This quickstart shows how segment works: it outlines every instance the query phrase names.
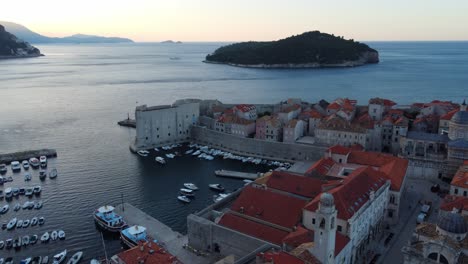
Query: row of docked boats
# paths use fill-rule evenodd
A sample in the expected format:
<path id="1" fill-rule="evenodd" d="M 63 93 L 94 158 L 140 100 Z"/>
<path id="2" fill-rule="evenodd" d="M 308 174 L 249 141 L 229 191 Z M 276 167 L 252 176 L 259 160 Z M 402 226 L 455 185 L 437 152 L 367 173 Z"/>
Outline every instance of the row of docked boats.
<path id="1" fill-rule="evenodd" d="M 3 185 L 5 183 L 14 181 L 13 180 L 13 178 L 11 176 L 5 177 L 0 176 L 0 185 Z"/>
<path id="2" fill-rule="evenodd" d="M 19 161 L 11 161 L 10 165 L 12 172 L 17 172 L 21 171 L 22 166 L 24 170 L 28 170 L 30 167 L 34 168 L 43 167 L 47 167 L 47 157 L 45 156 L 40 156 L 40 158 L 38 159 L 34 157 L 29 159 L 30 160 L 24 160 L 20 163 Z M 2 174 L 6 173 L 8 169 L 7 168 L 5 164 L 0 164 L 0 174 Z"/>
<path id="3" fill-rule="evenodd" d="M 17 219 L 16 217 L 12 219 L 7 223 L 5 221 L 2 225 L 2 229 L 5 230 L 11 230 L 15 228 L 26 228 L 30 226 L 34 226 L 38 225 L 40 226 L 44 224 L 45 222 L 45 218 L 43 217 L 33 217 L 31 220 L 27 219 L 23 220 L 21 219 Z"/>
<path id="4" fill-rule="evenodd" d="M 20 264 L 48 264 L 49 262 L 49 257 L 47 256 L 41 257 L 43 256 L 38 256 L 34 257 L 29 257 L 20 261 Z M 53 256 L 52 261 L 53 264 L 59 264 L 64 263 L 65 260 L 67 255 L 67 250 L 65 250 Z M 74 264 L 79 263 L 83 256 L 83 252 L 82 251 L 78 251 L 71 256 L 67 263 L 68 264 Z M 0 257 L 0 264 L 14 264 L 13 258 L 10 257 L 5 259 Z"/>
<path id="5" fill-rule="evenodd" d="M 115 213 L 115 208 L 110 205 L 105 205 L 95 210 L 94 215 L 94 219 L 97 224 L 102 230 L 115 233 L 119 232 L 122 241 L 127 247 L 131 248 L 136 246 L 140 242 L 146 242 L 151 241 L 147 234 L 145 227 L 138 225 L 134 225 L 129 227 L 123 219 L 123 217 Z"/>
<path id="6" fill-rule="evenodd" d="M 185 203 L 190 203 L 191 199 L 195 197 L 195 192 L 199 189 L 195 184 L 191 183 L 184 183 L 184 188 L 179 189 L 179 194 L 177 197 L 178 200 Z M 217 184 L 209 184 L 208 187 L 213 190 L 218 192 L 222 192 L 226 189 L 220 184 L 215 183 Z"/>
<path id="7" fill-rule="evenodd" d="M 21 187 L 17 188 L 13 187 L 9 187 L 4 190 L 4 197 L 8 199 L 14 197 L 21 195 L 26 195 L 24 196 L 30 197 L 34 195 L 40 195 L 42 191 L 42 187 L 39 185 L 32 187 Z"/>

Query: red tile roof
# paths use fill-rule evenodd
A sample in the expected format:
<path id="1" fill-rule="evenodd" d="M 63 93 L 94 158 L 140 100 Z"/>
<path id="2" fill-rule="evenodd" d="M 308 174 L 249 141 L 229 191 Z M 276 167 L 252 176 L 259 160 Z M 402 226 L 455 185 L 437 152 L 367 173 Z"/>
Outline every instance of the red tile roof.
<path id="1" fill-rule="evenodd" d="M 338 232 L 336 232 L 335 247 L 335 256 L 337 256 L 342 250 L 348 244 L 350 240 L 349 237 L 345 236 Z"/>
<path id="2" fill-rule="evenodd" d="M 311 110 L 302 112 L 301 115 L 307 116 L 311 118 L 319 118 L 319 119 L 323 117 L 323 115 L 321 113 L 314 109 Z"/>
<path id="3" fill-rule="evenodd" d="M 455 208 L 460 211 L 468 211 L 468 197 L 454 196 L 450 195 L 446 195 L 442 201 L 441 206 L 440 204 L 440 209 L 444 211 L 451 211 Z"/>
<path id="4" fill-rule="evenodd" d="M 330 104 L 327 106 L 327 109 L 336 110 L 340 109 L 341 107 L 338 103 L 334 102 Z"/>
<path id="5" fill-rule="evenodd" d="M 278 252 L 269 252 L 261 253 L 257 254 L 258 257 L 262 264 L 270 263 L 273 264 L 305 264 L 306 262 L 286 252 L 282 251 Z"/>
<path id="6" fill-rule="evenodd" d="M 328 152 L 330 152 L 332 154 L 346 155 L 350 153 L 351 151 L 351 149 L 347 147 L 345 147 L 341 145 L 335 145 L 329 148 L 328 147 Z"/>
<path id="7" fill-rule="evenodd" d="M 288 234 L 288 232 L 266 225 L 255 222 L 244 218 L 239 216 L 234 215 L 231 213 L 224 214 L 219 222 L 219 224 L 226 227 L 258 238 L 281 246 L 282 241 Z M 286 211 L 285 209 L 281 211 Z"/>
<path id="8" fill-rule="evenodd" d="M 380 98 L 376 97 L 378 98 L 373 98 L 369 100 L 369 104 L 378 104 L 383 105 L 389 107 L 396 105 L 396 103 L 388 99 Z"/>
<path id="9" fill-rule="evenodd" d="M 126 264 L 139 264 L 143 261 L 147 264 L 175 264 L 182 263 L 174 256 L 169 253 L 164 249 L 160 247 L 155 243 L 141 243 L 135 247 L 125 251 L 116 255 Z M 142 252 L 141 247 L 144 247 Z M 150 252 L 152 249 L 152 253 Z"/>
<path id="10" fill-rule="evenodd" d="M 391 190 L 398 191 L 400 190 L 404 180 L 408 166 L 408 160 L 401 158 L 396 157 L 386 154 L 374 152 L 358 151 L 353 151 L 349 154 L 347 162 L 350 163 L 363 165 L 367 166 L 378 167 L 378 170 L 386 175 L 386 178 L 391 181 Z"/>
<path id="11" fill-rule="evenodd" d="M 384 173 L 378 171 L 370 167 L 363 167 L 357 169 L 342 181 L 341 185 L 330 190 L 328 192 L 333 195 L 335 203 L 335 207 L 338 212 L 338 218 L 345 220 L 350 219 L 369 199 L 370 191 L 376 191 L 384 185 L 387 179 Z M 313 211 L 317 210 L 320 199 L 320 195 L 317 195 L 305 208 L 306 210 Z"/>
<path id="12" fill-rule="evenodd" d="M 297 257 L 303 260 L 308 264 L 322 264 L 322 262 L 317 259 L 313 254 L 309 252 L 310 251 L 306 249 L 301 252 L 301 253 L 297 255 Z"/>
<path id="13" fill-rule="evenodd" d="M 451 120 L 451 119 L 455 113 L 456 113 L 460 110 L 458 109 L 454 109 L 456 110 L 453 110 L 444 115 L 443 115 L 439 118 L 442 120 Z"/>
<path id="14" fill-rule="evenodd" d="M 245 113 L 248 112 L 252 111 L 256 109 L 255 105 L 241 104 L 240 105 L 236 105 L 234 108 L 240 111 Z"/>
<path id="15" fill-rule="evenodd" d="M 315 172 L 319 173 L 321 175 L 327 175 L 328 172 L 332 167 L 335 163 L 332 158 L 322 158 L 311 166 L 307 171 L 305 174 L 307 175 L 311 175 L 312 174 Z"/>
<path id="16" fill-rule="evenodd" d="M 296 247 L 304 243 L 306 243 L 314 241 L 314 232 L 313 230 L 309 230 L 299 226 L 296 230 L 296 231 L 290 233 L 284 238 L 282 242 L 292 247 Z"/>
<path id="17" fill-rule="evenodd" d="M 249 185 L 245 187 L 239 196 L 235 201 L 231 207 L 232 211 L 240 212 L 243 210 L 242 214 L 257 218 L 278 225 L 289 228 L 295 227 L 301 219 L 302 209 L 307 202 L 303 200 L 289 195 L 282 194 L 266 189 L 266 190 L 260 187 L 254 187 Z"/>
<path id="18" fill-rule="evenodd" d="M 319 179 L 303 176 L 292 174 L 286 172 L 278 171 L 273 171 L 266 184 L 270 188 L 271 188 L 291 193 L 310 198 L 313 198 L 317 195 L 321 193 L 321 186 L 328 182 Z"/>
<path id="19" fill-rule="evenodd" d="M 468 188 L 468 162 L 466 161 L 464 161 L 464 163 L 457 171 L 451 182 L 451 185 L 463 188 Z"/>

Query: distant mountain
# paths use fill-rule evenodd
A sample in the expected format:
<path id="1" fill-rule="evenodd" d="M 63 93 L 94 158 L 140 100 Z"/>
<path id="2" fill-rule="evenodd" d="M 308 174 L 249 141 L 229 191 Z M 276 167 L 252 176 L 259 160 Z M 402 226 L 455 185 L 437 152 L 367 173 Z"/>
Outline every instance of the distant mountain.
<path id="1" fill-rule="evenodd" d="M 362 43 L 357 42 L 317 31 L 312 31 L 275 41 L 256 42 L 254 41 L 237 43 L 221 47 L 214 51 L 213 53 L 206 56 L 206 62 L 225 64 L 242 67 L 263 68 L 308 68 L 331 67 L 347 67 L 358 66 L 370 63 L 378 63 L 379 59 L 379 55 L 377 51 Z"/>
<path id="2" fill-rule="evenodd" d="M 10 22 L 0 21 L 0 25 L 3 25 L 6 29 L 8 31 L 15 35 L 19 38 L 32 43 L 129 43 L 133 42 L 131 39 L 115 37 L 103 37 L 99 36 L 78 34 L 66 37 L 61 38 L 55 37 L 48 37 L 37 33 L 30 30 L 22 25 Z"/>
<path id="3" fill-rule="evenodd" d="M 37 57 L 42 55 L 38 49 L 32 46 L 28 43 L 18 38 L 14 35 L 6 31 L 4 27 L 0 24 L 0 59 L 16 58 Z"/>
<path id="4" fill-rule="evenodd" d="M 163 44 L 180 44 L 183 42 L 179 41 L 167 40 L 165 41 L 160 42 Z"/>

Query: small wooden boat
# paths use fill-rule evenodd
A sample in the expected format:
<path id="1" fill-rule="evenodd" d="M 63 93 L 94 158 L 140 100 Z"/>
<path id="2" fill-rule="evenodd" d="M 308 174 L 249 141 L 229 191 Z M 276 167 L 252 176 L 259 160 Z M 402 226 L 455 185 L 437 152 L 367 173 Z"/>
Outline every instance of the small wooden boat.
<path id="1" fill-rule="evenodd" d="M 0 210 L 0 214 L 5 214 L 9 209 L 9 205 L 7 204 L 5 204 Z"/>

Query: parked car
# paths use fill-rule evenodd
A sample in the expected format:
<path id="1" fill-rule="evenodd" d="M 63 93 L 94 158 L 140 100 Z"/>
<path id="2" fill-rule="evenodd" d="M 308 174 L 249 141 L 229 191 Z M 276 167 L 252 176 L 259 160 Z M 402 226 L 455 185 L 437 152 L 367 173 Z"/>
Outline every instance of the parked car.
<path id="1" fill-rule="evenodd" d="M 421 212 L 422 213 L 418 214 L 416 222 L 417 222 L 417 224 L 423 223 L 425 220 L 427 215 L 426 214 Z"/>

